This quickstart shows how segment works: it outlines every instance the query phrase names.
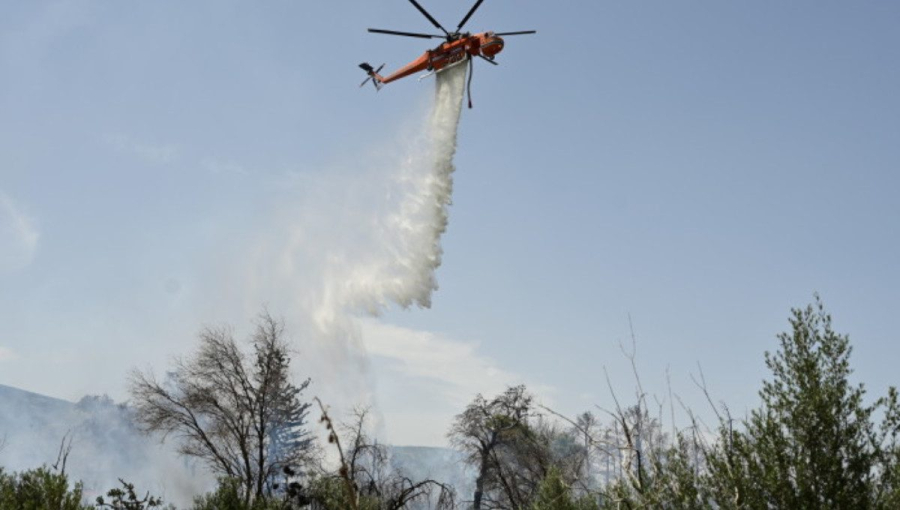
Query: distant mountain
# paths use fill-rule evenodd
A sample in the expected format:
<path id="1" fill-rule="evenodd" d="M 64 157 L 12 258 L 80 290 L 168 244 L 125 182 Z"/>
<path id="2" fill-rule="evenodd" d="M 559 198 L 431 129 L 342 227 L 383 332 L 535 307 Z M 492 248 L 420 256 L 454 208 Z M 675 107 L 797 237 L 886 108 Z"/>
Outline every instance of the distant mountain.
<path id="1" fill-rule="evenodd" d="M 171 448 L 141 434 L 134 425 L 130 409 L 124 405 L 115 403 L 108 397 L 87 396 L 75 403 L 0 385 L 0 440 L 3 444 L 0 454 L 0 465 L 11 472 L 57 463 L 62 442 L 71 440 L 71 447 L 65 466 L 72 479 L 84 481 L 86 495 L 93 497 L 117 486 L 120 477 L 136 485 L 139 490 L 161 495 L 167 501 L 182 505 L 189 503 L 193 495 L 208 490 L 215 483 L 212 477 L 176 454 Z"/>
<path id="2" fill-rule="evenodd" d="M 52 437 L 54 443 L 58 446 L 65 431 L 58 433 L 58 429 L 65 429 L 65 424 L 69 422 L 75 410 L 75 404 L 67 401 L 52 398 L 6 386 L 0 385 L 0 441 L 5 445 L 0 455 L 4 465 L 10 465 L 10 460 L 32 461 L 37 458 L 41 458 L 43 462 L 53 462 L 56 458 L 56 448 L 51 446 L 45 439 Z"/>
<path id="3" fill-rule="evenodd" d="M 194 495 L 208 491 L 214 486 L 214 479 L 204 470 L 176 454 L 169 443 L 162 445 L 157 441 L 142 435 L 135 425 L 131 409 L 123 404 L 117 404 L 108 397 L 86 396 L 76 403 L 49 397 L 0 384 L 0 444 L 0 466 L 9 471 L 16 471 L 54 464 L 57 460 L 63 438 L 71 438 L 71 448 L 65 468 L 71 479 L 84 481 L 86 493 L 91 499 L 118 485 L 118 477 L 134 483 L 139 491 L 149 491 L 180 507 L 188 506 Z M 452 449 L 408 446 L 389 448 L 392 466 L 411 479 L 418 480 L 429 478 L 455 486 L 459 500 L 471 499 L 475 474 L 464 465 L 462 455 Z"/>

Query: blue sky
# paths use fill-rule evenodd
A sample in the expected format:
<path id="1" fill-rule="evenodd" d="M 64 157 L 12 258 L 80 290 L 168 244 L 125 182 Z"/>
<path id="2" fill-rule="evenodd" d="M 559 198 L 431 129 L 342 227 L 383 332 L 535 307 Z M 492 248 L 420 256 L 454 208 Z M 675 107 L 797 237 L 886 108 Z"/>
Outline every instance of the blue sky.
<path id="1" fill-rule="evenodd" d="M 895 2 L 539 2 L 487 0 L 468 26 L 473 30 L 538 30 L 538 35 L 508 39 L 499 67 L 477 66 L 473 88 L 475 109 L 462 113 L 453 200 L 432 309 L 390 309 L 382 318 L 363 318 L 341 358 L 295 329 L 299 373 L 317 374 L 321 393 L 346 378 L 357 380 L 333 397 L 345 406 L 362 387 L 378 403 L 387 439 L 404 444 L 440 444 L 450 418 L 477 392 L 496 392 L 506 383 L 526 382 L 549 404 L 568 414 L 610 403 L 602 367 L 622 393 L 631 391 L 630 370 L 618 347 L 629 338 L 629 313 L 638 339 L 638 362 L 645 388 L 665 396 L 667 366 L 674 390 L 693 406 L 704 406 L 689 377 L 701 364 L 714 396 L 740 411 L 755 406 L 766 349 L 774 349 L 791 307 L 805 305 L 817 291 L 853 343 L 856 374 L 876 394 L 897 381 L 894 361 L 900 354 L 893 325 L 899 279 L 900 68 L 896 67 L 900 8 Z M 429 42 L 367 34 L 366 27 L 429 32 L 428 22 L 403 0 L 371 2 L 8 2 L 0 5 L 0 383 L 70 399 L 101 392 L 125 400 L 125 376 L 134 367 L 163 370 L 170 356 L 190 352 L 195 332 L 204 324 L 230 322 L 241 332 L 264 305 L 290 323 L 303 321 L 293 310 L 312 277 L 298 267 L 295 280 L 273 278 L 268 248 L 287 241 L 292 214 L 328 243 L 368 220 L 360 203 L 378 190 L 380 173 L 368 167 L 398 149 L 426 110 L 434 84 L 407 79 L 375 92 L 359 88 L 362 60 L 394 69 L 422 52 Z M 448 26 L 460 20 L 470 3 L 429 1 L 423 4 Z"/>

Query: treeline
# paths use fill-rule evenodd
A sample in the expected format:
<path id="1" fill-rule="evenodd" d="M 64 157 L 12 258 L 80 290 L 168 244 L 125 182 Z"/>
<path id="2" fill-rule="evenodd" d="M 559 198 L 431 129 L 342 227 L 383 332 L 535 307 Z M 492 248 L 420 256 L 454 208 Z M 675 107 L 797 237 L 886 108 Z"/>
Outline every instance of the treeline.
<path id="1" fill-rule="evenodd" d="M 489 398 L 479 395 L 456 417 L 447 436 L 474 473 L 474 489 L 461 494 L 441 480 L 417 479 L 391 467 L 389 450 L 368 436 L 366 409 L 358 409 L 349 423 L 335 423 L 321 402 L 303 399 L 309 383 L 290 380 L 290 356 L 280 323 L 264 314 L 245 349 L 224 328 L 203 330 L 196 354 L 175 364 L 162 381 L 148 373 L 134 372 L 130 383 L 134 416 L 144 432 L 177 440 L 180 453 L 203 462 L 221 481 L 213 492 L 197 497 L 190 508 L 197 510 L 264 510 L 285 509 L 340 510 L 447 509 L 460 508 L 516 510 L 693 509 L 900 509 L 900 407 L 894 387 L 878 399 L 867 396 L 863 385 L 851 383 L 850 338 L 833 331 L 832 320 L 817 297 L 815 304 L 791 312 L 789 331 L 778 335 L 778 350 L 764 355 L 770 373 L 759 392 L 761 404 L 742 419 L 708 399 L 718 421 L 708 428 L 688 410 L 688 427 L 664 426 L 663 408 L 640 387 L 629 403 L 616 398 L 604 417 L 589 413 L 569 418 L 537 405 L 523 385 Z M 175 508 L 125 482 L 87 505 L 80 483 L 71 484 L 58 465 L 11 475 L 0 470 L 0 510 L 51 509 L 70 510 Z M 318 416 L 328 441 L 319 445 L 308 421 L 310 413 Z"/>

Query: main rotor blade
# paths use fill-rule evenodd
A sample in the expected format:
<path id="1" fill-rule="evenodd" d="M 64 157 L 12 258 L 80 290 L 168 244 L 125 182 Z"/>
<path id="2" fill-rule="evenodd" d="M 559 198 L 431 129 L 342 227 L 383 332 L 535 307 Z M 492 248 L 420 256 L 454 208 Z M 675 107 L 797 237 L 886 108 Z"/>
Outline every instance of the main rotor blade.
<path id="1" fill-rule="evenodd" d="M 475 4 L 459 24 L 456 30 L 458 33 L 484 1 L 485 0 L 478 0 Z"/>
<path id="2" fill-rule="evenodd" d="M 408 0 L 435 26 L 441 30 L 448 36 L 451 34 L 442 26 L 415 0 Z"/>
<path id="3" fill-rule="evenodd" d="M 370 28 L 367 32 L 374 33 L 404 36 L 422 38 L 438 38 L 442 39 L 446 37 L 442 35 L 435 35 L 416 33 L 396 31 L 389 30 L 375 29 Z"/>
<path id="4" fill-rule="evenodd" d="M 536 34 L 536 30 L 531 30 L 527 31 L 510 32 L 500 33 L 496 33 L 493 35 L 500 36 L 523 35 L 532 34 Z"/>

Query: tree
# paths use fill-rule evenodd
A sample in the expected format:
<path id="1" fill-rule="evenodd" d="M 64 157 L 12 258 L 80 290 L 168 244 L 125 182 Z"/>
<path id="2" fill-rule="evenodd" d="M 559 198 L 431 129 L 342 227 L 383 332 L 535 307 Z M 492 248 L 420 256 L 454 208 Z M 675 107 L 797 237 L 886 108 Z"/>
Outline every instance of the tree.
<path id="1" fill-rule="evenodd" d="M 587 453 L 580 436 L 569 430 L 565 430 L 540 415 L 536 415 L 515 433 L 511 434 L 509 440 L 494 451 L 491 484 L 499 489 L 492 498 L 494 504 L 506 508 L 527 508 L 537 497 L 543 483 L 553 472 L 566 487 L 572 488 L 579 481 L 587 478 Z M 578 496 L 585 492 L 579 489 Z"/>
<path id="2" fill-rule="evenodd" d="M 467 461 L 478 469 L 473 505 L 476 510 L 487 508 L 519 509 L 529 507 L 537 496 L 542 483 L 554 469 L 565 485 L 570 486 L 585 475 L 587 467 L 587 451 L 580 436 L 572 431 L 562 430 L 532 410 L 532 398 L 523 386 L 515 386 L 489 401 L 480 395 L 455 419 L 449 434 L 452 443 L 467 456 Z"/>
<path id="3" fill-rule="evenodd" d="M 895 491 L 896 462 L 898 413 L 896 392 L 892 387 L 887 397 L 866 403 L 864 386 L 850 383 L 852 371 L 849 362 L 851 348 L 848 337 L 833 331 L 831 318 L 817 296 L 815 306 L 792 310 L 791 331 L 779 335 L 780 349 L 775 353 L 766 353 L 766 364 L 772 373 L 772 379 L 764 381 L 760 395 L 763 405 L 751 413 L 743 431 L 732 430 L 730 420 L 722 422 L 720 442 L 708 457 L 710 497 L 720 506 L 732 508 L 887 508 L 886 503 Z M 883 417 L 881 425 L 875 424 L 878 416 Z"/>
<path id="4" fill-rule="evenodd" d="M 300 395 L 309 385 L 309 379 L 297 385 L 291 382 L 289 349 L 284 339 L 282 325 L 267 314 L 262 314 L 250 339 L 250 352 L 241 349 L 227 328 L 206 328 L 199 334 L 200 346 L 195 355 L 187 360 L 177 360 L 167 380 L 161 383 L 151 373 L 133 372 L 130 388 L 139 425 L 147 433 L 161 433 L 164 441 L 171 434 L 178 439 L 180 453 L 203 460 L 217 475 L 240 481 L 241 495 L 247 505 L 271 492 L 274 478 L 284 467 L 308 464 L 313 450 L 312 439 L 304 425 L 310 404 L 301 402 Z"/>
<path id="5" fill-rule="evenodd" d="M 474 510 L 481 510 L 485 492 L 495 475 L 503 475 L 497 471 L 503 468 L 498 461 L 498 451 L 503 445 L 511 443 L 516 435 L 523 432 L 528 427 L 527 420 L 532 411 L 532 397 L 526 391 L 524 385 L 508 388 L 504 393 L 489 401 L 479 394 L 469 406 L 456 418 L 448 435 L 452 443 L 467 456 L 468 463 L 478 467 L 473 504 Z"/>

